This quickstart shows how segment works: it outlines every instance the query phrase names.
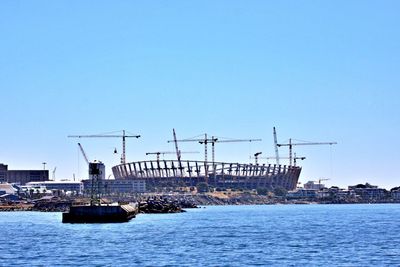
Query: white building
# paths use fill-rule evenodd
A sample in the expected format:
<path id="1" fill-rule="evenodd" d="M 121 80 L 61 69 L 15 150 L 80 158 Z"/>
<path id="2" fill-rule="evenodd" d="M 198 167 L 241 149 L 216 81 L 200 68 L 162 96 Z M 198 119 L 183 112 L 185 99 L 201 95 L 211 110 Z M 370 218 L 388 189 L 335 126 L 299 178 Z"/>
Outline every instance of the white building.
<path id="1" fill-rule="evenodd" d="M 326 187 L 325 186 L 324 184 L 316 183 L 313 181 L 308 181 L 308 182 L 304 184 L 304 188 L 307 189 L 316 190 L 320 190 Z"/>
<path id="2" fill-rule="evenodd" d="M 145 180 L 113 179 L 106 179 L 108 180 L 101 181 L 99 185 L 101 193 L 106 194 L 132 193 L 142 193 L 146 192 L 146 184 Z M 91 180 L 83 180 L 84 187 L 86 192 L 90 192 L 91 188 Z"/>
<path id="3" fill-rule="evenodd" d="M 318 195 L 318 190 L 312 189 L 308 189 L 300 188 L 294 191 L 289 191 L 287 194 L 287 198 L 291 199 L 308 198 L 316 198 Z"/>
<path id="4" fill-rule="evenodd" d="M 83 193 L 83 184 L 82 182 L 70 181 L 42 181 L 38 182 L 32 182 L 26 183 L 27 187 L 36 188 L 44 188 L 49 191 L 52 190 L 60 190 L 66 192 L 75 192 L 79 194 Z"/>

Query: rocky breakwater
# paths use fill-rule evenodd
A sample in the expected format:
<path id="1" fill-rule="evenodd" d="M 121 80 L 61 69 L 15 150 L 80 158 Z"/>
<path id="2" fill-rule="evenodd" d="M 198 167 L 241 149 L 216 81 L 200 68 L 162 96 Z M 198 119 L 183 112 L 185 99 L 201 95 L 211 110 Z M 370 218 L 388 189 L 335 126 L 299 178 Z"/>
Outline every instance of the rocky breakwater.
<path id="1" fill-rule="evenodd" d="M 193 202 L 188 200 L 184 198 L 168 197 L 157 197 L 155 198 L 149 198 L 146 200 L 139 201 L 139 213 L 174 213 L 185 212 L 185 208 L 198 208 Z"/>
<path id="2" fill-rule="evenodd" d="M 35 203 L 31 210 L 33 211 L 48 212 L 64 212 L 68 211 L 72 203 L 71 201 L 66 201 L 58 200 L 60 201 L 55 201 L 37 202 Z"/>
<path id="3" fill-rule="evenodd" d="M 19 211 L 32 211 L 33 205 L 34 204 L 26 203 L 14 203 L 10 202 L 12 203 L 1 203 L 0 206 L 0 212 L 4 212 Z"/>

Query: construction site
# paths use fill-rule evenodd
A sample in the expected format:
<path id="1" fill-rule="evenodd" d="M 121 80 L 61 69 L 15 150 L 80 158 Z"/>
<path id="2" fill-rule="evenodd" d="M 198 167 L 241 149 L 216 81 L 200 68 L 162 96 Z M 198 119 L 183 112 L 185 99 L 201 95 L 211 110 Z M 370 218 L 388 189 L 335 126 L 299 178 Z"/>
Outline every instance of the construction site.
<path id="1" fill-rule="evenodd" d="M 315 142 L 293 143 L 290 138 L 289 143 L 278 143 L 275 126 L 273 130 L 275 157 L 263 157 L 266 158 L 272 158 L 276 160 L 275 164 L 264 164 L 259 163 L 262 152 L 258 152 L 254 154 L 254 163 L 215 162 L 215 144 L 220 143 L 249 142 L 258 142 L 262 139 L 229 139 L 225 140 L 214 136 L 209 137 L 206 133 L 202 138 L 181 139 L 177 139 L 175 129 L 173 129 L 173 140 L 169 140 L 168 143 L 173 143 L 176 151 L 165 151 L 147 152 L 146 155 L 157 155 L 157 160 L 151 160 L 128 162 L 126 160 L 126 142 L 127 138 L 139 138 L 141 135 L 132 135 L 128 134 L 124 131 L 120 134 L 88 135 L 71 135 L 68 137 L 77 138 L 122 138 L 122 146 L 121 163 L 111 169 L 116 180 L 107 187 L 124 186 L 129 189 L 133 183 L 141 185 L 148 192 L 159 191 L 165 188 L 172 190 L 184 187 L 195 187 L 201 183 L 214 188 L 227 189 L 233 189 L 282 188 L 286 190 L 294 190 L 297 186 L 302 167 L 297 165 L 297 160 L 304 160 L 306 157 L 297 157 L 293 150 L 293 146 L 306 145 L 333 145 L 337 142 Z M 183 142 L 195 142 L 204 145 L 204 161 L 192 160 L 182 160 L 181 155 L 185 153 L 199 153 L 197 152 L 181 152 L 178 145 Z M 280 157 L 278 147 L 289 147 L 289 157 Z M 160 155 L 175 154 L 176 159 L 170 160 L 160 159 Z M 290 163 L 286 165 L 280 164 L 280 159 L 288 159 Z M 90 164 L 80 143 L 79 146 L 88 164 Z M 208 159 L 208 155 L 209 145 L 211 145 L 211 160 Z M 106 175 L 103 175 L 100 180 L 104 180 Z"/>

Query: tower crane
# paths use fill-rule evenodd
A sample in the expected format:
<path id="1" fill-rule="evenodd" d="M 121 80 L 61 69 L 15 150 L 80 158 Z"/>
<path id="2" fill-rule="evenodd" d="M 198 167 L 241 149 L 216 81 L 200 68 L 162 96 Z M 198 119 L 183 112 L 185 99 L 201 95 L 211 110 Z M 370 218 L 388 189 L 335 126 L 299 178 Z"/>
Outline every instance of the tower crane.
<path id="1" fill-rule="evenodd" d="M 318 190 L 321 190 L 322 189 L 321 184 L 322 181 L 326 181 L 331 179 L 327 178 L 319 178 L 321 179 L 311 181 L 309 182 L 313 182 L 318 184 Z"/>
<path id="2" fill-rule="evenodd" d="M 297 160 L 304 160 L 307 158 L 305 157 L 296 156 L 295 152 L 294 154 L 294 158 L 293 156 L 294 164 L 293 166 L 296 166 L 297 164 Z M 265 159 L 269 160 L 272 159 L 276 159 L 276 156 L 270 156 L 266 157 L 258 157 L 258 159 Z M 277 159 L 289 159 L 289 157 L 280 157 Z"/>
<path id="3" fill-rule="evenodd" d="M 87 163 L 88 166 L 89 164 L 90 163 L 86 154 L 81 144 L 79 142 L 78 145 L 82 154 L 84 158 L 86 163 Z"/>
<path id="4" fill-rule="evenodd" d="M 122 138 L 122 149 L 121 160 L 121 164 L 125 164 L 126 162 L 126 138 L 138 138 L 142 136 L 138 135 L 126 135 L 126 131 L 124 129 L 122 132 L 122 136 L 121 134 L 115 134 L 113 133 L 109 134 L 105 134 L 85 135 L 70 135 L 67 137 L 74 138 Z"/>
<path id="5" fill-rule="evenodd" d="M 279 147 L 284 146 L 288 146 L 289 148 L 289 163 L 290 167 L 292 165 L 292 161 L 293 157 L 292 154 L 293 146 L 308 145 L 334 145 L 338 143 L 336 142 L 308 142 L 296 143 L 292 143 L 292 139 L 289 139 L 289 143 L 279 144 L 276 145 Z"/>
<path id="6" fill-rule="evenodd" d="M 258 163 L 258 159 L 260 154 L 261 156 L 262 152 L 258 152 L 254 154 L 255 161 L 255 165 L 259 164 Z"/>
<path id="7" fill-rule="evenodd" d="M 313 182 L 318 182 L 319 188 L 321 187 L 321 181 L 326 181 L 331 179 L 327 178 L 321 178 L 316 181 Z"/>
<path id="8" fill-rule="evenodd" d="M 90 201 L 90 205 L 92 205 L 95 203 L 99 203 L 100 205 L 100 195 L 101 191 L 100 186 L 101 185 L 99 176 L 101 172 L 100 171 L 98 165 L 97 167 L 96 159 L 94 163 L 90 163 L 90 162 L 81 144 L 79 142 L 78 145 L 83 156 L 88 166 L 89 172 L 89 179 L 91 176 L 91 188 L 90 195 L 91 193 Z M 75 179 L 75 173 L 74 175 L 74 181 Z M 100 164 L 104 166 L 101 162 Z"/>
<path id="9" fill-rule="evenodd" d="M 174 140 L 169 140 L 168 143 L 173 142 L 175 141 L 176 147 L 178 142 L 197 142 L 201 144 L 204 144 L 204 153 L 205 161 L 204 159 L 205 173 L 206 178 L 205 176 L 206 183 L 208 180 L 208 161 L 207 157 L 208 153 L 208 144 L 211 143 L 212 145 L 212 163 L 214 166 L 215 162 L 215 143 L 220 143 L 241 142 L 246 142 L 261 141 L 261 139 L 236 139 L 224 140 L 220 140 L 216 137 L 213 136 L 209 139 L 207 133 L 204 133 L 204 138 L 186 139 L 178 140 L 174 138 Z"/>
<path id="10" fill-rule="evenodd" d="M 160 159 L 160 155 L 164 155 L 163 156 L 167 154 L 176 154 L 176 152 L 166 151 L 167 152 L 163 151 L 165 152 L 147 152 L 146 155 L 156 155 L 157 157 L 157 161 L 161 160 Z M 184 152 L 179 151 L 181 155 L 182 154 L 197 154 L 200 152 L 196 151 L 192 151 Z"/>
<path id="11" fill-rule="evenodd" d="M 262 141 L 262 139 L 233 139 L 221 140 L 214 136 L 210 138 L 208 138 L 207 134 L 204 134 L 204 138 L 200 139 L 191 139 L 173 140 L 169 140 L 168 143 L 173 142 L 197 142 L 201 144 L 204 144 L 205 150 L 205 162 L 207 162 L 208 146 L 207 146 L 210 142 L 212 145 L 212 161 L 214 164 L 215 160 L 215 143 L 222 143 L 241 142 L 249 142 Z"/>
<path id="12" fill-rule="evenodd" d="M 273 127 L 274 144 L 275 154 L 276 160 L 276 164 L 279 165 L 280 165 L 279 160 L 278 142 L 277 139 L 276 129 L 277 128 Z"/>
<path id="13" fill-rule="evenodd" d="M 181 156 L 180 150 L 178 148 L 178 144 L 175 130 L 173 127 L 173 135 L 175 147 L 177 157 L 179 168 L 181 172 L 181 176 L 182 175 L 182 171 Z"/>
<path id="14" fill-rule="evenodd" d="M 55 175 L 57 167 L 55 167 L 52 172 L 52 180 L 55 181 Z"/>

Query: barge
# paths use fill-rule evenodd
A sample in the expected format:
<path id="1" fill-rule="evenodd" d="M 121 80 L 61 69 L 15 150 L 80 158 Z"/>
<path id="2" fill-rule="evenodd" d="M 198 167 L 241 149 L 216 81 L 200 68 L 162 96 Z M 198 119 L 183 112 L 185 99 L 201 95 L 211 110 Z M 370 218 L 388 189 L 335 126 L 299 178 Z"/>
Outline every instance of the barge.
<path id="1" fill-rule="evenodd" d="M 121 205 L 117 203 L 111 204 L 105 204 L 101 203 L 101 192 L 102 184 L 105 178 L 105 167 L 103 163 L 99 162 L 91 162 L 89 165 L 89 175 L 91 182 L 91 192 L 90 205 L 83 205 L 71 206 L 68 212 L 62 214 L 62 223 L 117 223 L 126 222 L 135 217 L 138 212 L 138 204 L 133 204 Z"/>
<path id="2" fill-rule="evenodd" d="M 71 206 L 69 212 L 63 213 L 62 222 L 65 223 L 116 223 L 127 222 L 136 216 L 138 209 L 137 205 L 122 205 L 116 204 L 106 205 L 94 205 L 82 206 L 84 205 L 76 206 Z"/>

